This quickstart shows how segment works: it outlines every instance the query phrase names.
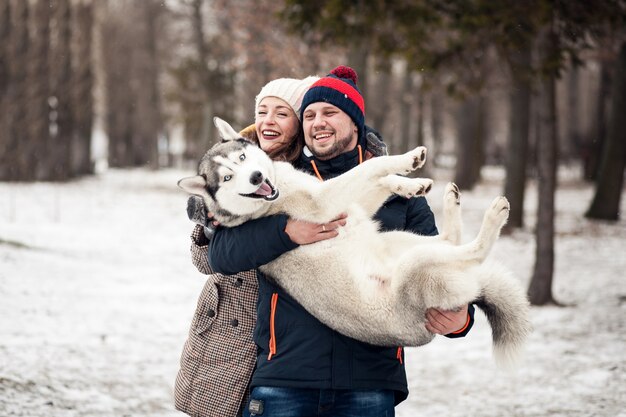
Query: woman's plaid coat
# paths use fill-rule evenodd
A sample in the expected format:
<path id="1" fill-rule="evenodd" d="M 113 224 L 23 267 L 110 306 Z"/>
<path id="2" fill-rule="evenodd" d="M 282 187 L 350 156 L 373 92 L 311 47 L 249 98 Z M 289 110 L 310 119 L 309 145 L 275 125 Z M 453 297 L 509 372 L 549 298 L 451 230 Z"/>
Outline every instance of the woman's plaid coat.
<path id="1" fill-rule="evenodd" d="M 207 257 L 207 243 L 202 227 L 197 225 L 192 234 L 192 261 L 199 271 L 209 276 L 199 299 L 188 336 L 181 356 L 180 367 L 175 384 L 175 407 L 193 417 L 234 417 L 240 415 L 242 404 L 246 404 L 249 393 L 248 386 L 256 362 L 256 346 L 252 337 L 256 316 L 256 306 L 258 291 L 258 285 L 255 271 L 249 271 L 230 276 L 212 273 Z"/>

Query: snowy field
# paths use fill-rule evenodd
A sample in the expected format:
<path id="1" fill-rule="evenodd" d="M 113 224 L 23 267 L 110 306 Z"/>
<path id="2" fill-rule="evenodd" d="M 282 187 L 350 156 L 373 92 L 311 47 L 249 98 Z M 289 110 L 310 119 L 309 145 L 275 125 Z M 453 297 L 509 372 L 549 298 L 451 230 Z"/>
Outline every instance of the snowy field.
<path id="1" fill-rule="evenodd" d="M 115 171 L 63 185 L 0 183 L 0 416 L 69 416 L 183 416 L 173 409 L 173 385 L 182 347 L 204 279 L 191 264 L 188 253 L 191 224 L 185 217 L 186 195 L 175 186 L 177 180 L 191 172 L 172 171 Z M 455 416 L 499 417 L 504 416 L 626 416 L 626 220 L 613 224 L 586 221 L 582 216 L 592 198 L 592 188 L 574 180 L 575 174 L 565 172 L 557 196 L 555 297 L 568 307 L 532 308 L 533 332 L 522 367 L 514 374 L 497 370 L 490 356 L 490 332 L 483 315 L 478 312 L 476 325 L 467 338 L 456 340 L 439 338 L 425 347 L 407 349 L 407 367 L 411 391 L 409 398 L 396 409 L 398 417 Z M 526 286 L 533 269 L 534 237 L 530 228 L 500 239 L 491 255 L 510 266 Z M 474 190 L 463 194 L 467 240 L 477 231 L 483 212 L 502 187 L 498 171 L 487 171 L 486 180 Z M 440 180 L 428 200 L 438 215 L 444 182 Z M 530 185 L 526 210 L 532 215 L 536 206 L 536 189 Z"/>

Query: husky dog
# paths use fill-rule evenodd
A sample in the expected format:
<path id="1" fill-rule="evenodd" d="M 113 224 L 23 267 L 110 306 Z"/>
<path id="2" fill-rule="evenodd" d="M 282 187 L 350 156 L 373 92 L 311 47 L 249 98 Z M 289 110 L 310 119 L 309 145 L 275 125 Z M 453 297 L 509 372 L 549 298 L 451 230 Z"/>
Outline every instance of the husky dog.
<path id="1" fill-rule="evenodd" d="M 208 151 L 199 163 L 198 175 L 179 180 L 179 186 L 191 194 L 201 196 L 210 211 L 223 226 L 235 226 L 255 218 L 281 213 L 297 219 L 320 223 L 331 221 L 344 212 L 348 214 L 346 225 L 338 229 L 339 235 L 335 238 L 301 246 L 260 267 L 261 271 L 271 277 L 312 314 L 328 326 L 350 337 L 369 343 L 384 346 L 418 346 L 430 342 L 435 336 L 424 327 L 426 309 L 433 307 L 451 310 L 473 302 L 484 311 L 492 328 L 494 356 L 498 365 L 513 366 L 530 331 L 528 304 L 524 291 L 509 271 L 500 264 L 484 262 L 508 217 L 510 203 L 503 197 L 496 198 L 486 212 L 479 234 L 471 243 L 461 245 L 461 214 L 458 188 L 450 182 L 445 189 L 442 235 L 427 237 L 403 231 L 381 232 L 372 217 L 381 205 L 393 194 L 408 197 L 425 195 L 433 185 L 431 179 L 401 177 L 425 164 L 426 148 L 419 147 L 402 155 L 374 157 L 338 177 L 321 182 L 317 178 L 297 170 L 287 163 L 273 161 L 258 147 L 240 137 L 229 124 L 218 118 L 214 119 L 223 140 Z"/>

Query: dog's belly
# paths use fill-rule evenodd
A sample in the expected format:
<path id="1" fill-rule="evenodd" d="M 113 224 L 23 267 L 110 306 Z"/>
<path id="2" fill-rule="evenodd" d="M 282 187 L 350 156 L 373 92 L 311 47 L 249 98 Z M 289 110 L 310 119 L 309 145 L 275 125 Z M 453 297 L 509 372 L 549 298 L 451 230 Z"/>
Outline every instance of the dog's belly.
<path id="1" fill-rule="evenodd" d="M 417 314 L 408 320 L 405 308 L 398 302 L 399 298 L 391 284 L 397 260 L 380 239 L 372 239 L 371 232 L 377 233 L 372 223 L 366 227 L 346 228 L 338 238 L 309 245 L 304 245 L 283 255 L 261 269 L 269 275 L 308 311 L 328 326 L 348 336 L 379 345 L 418 345 L 427 343 L 434 337 L 423 328 L 422 317 Z"/>

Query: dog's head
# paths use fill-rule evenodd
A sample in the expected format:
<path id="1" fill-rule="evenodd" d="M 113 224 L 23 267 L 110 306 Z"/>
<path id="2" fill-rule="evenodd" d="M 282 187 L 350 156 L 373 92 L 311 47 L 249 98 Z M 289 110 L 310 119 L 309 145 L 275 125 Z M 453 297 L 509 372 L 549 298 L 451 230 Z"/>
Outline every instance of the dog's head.
<path id="1" fill-rule="evenodd" d="M 279 192 L 275 186 L 273 165 L 271 159 L 256 145 L 242 138 L 227 122 L 215 117 L 214 122 L 223 140 L 208 150 L 201 160 L 198 167 L 198 175 L 181 179 L 177 184 L 188 193 L 203 197 L 209 211 L 214 213 L 215 219 L 227 226 L 238 224 L 241 217 L 251 218 L 279 196 Z"/>

